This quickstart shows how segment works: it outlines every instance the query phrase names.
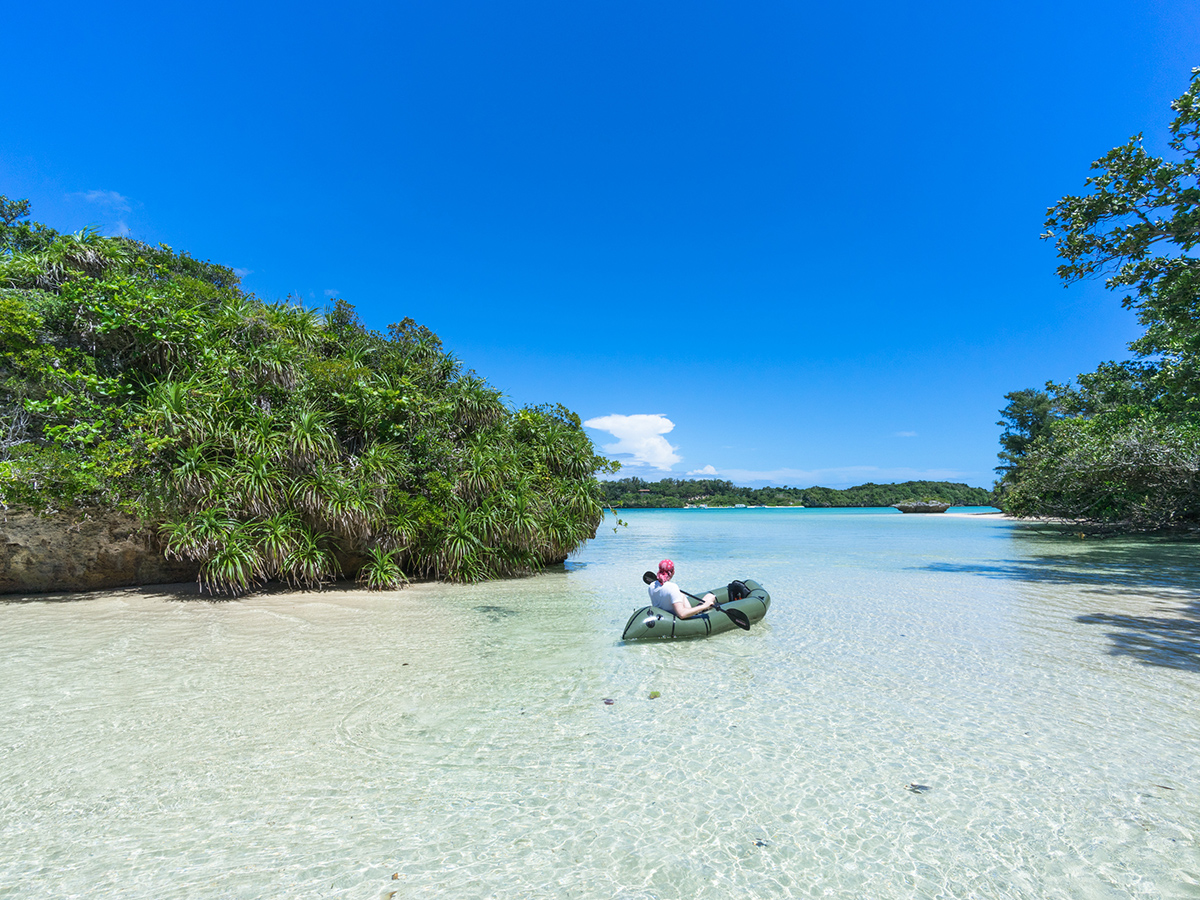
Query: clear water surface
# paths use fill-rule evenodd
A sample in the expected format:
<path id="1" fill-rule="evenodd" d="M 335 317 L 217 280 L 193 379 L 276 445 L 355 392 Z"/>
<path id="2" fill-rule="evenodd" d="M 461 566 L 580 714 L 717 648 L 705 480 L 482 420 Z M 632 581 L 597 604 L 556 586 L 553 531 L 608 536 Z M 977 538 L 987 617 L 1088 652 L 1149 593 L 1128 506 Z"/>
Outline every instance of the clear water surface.
<path id="1" fill-rule="evenodd" d="M 526 579 L 466 587 L 424 584 L 391 594 L 338 591 L 214 602 L 155 589 L 92 595 L 80 601 L 0 601 L 0 898 L 330 898 L 1200 898 L 1200 548 L 1197 543 L 1065 536 L 992 518 L 835 511 L 751 509 L 623 512 L 561 570 Z M 768 618 L 752 629 L 686 642 L 621 645 L 617 639 L 629 613 L 645 601 L 640 574 L 665 556 L 676 560 L 679 583 L 694 592 L 746 576 L 763 582 L 774 598 Z"/>

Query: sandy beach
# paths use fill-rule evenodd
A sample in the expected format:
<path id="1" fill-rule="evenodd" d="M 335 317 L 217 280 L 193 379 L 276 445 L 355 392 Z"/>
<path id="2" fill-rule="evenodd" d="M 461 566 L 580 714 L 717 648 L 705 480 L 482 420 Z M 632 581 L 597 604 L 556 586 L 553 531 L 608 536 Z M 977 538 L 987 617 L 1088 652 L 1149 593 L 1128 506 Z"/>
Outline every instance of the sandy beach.
<path id="1" fill-rule="evenodd" d="M 1195 769 L 1200 553 L 1190 542 L 1081 541 L 985 515 L 902 517 L 883 510 L 802 514 L 767 509 L 623 512 L 628 528 L 602 530 L 569 564 L 538 576 L 470 585 L 427 583 L 376 594 L 342 582 L 318 593 L 271 589 L 233 601 L 201 597 L 194 583 L 0 601 L 0 895 L 120 896 L 131 900 L 289 896 L 618 897 L 630 900 L 866 896 L 881 900 L 977 896 L 1074 900 L 1081 896 L 1182 897 L 1197 870 Z M 751 628 L 684 642 L 621 643 L 628 615 L 646 601 L 640 572 L 660 557 L 674 558 L 684 588 L 706 588 L 743 576 L 769 587 L 772 609 Z"/>

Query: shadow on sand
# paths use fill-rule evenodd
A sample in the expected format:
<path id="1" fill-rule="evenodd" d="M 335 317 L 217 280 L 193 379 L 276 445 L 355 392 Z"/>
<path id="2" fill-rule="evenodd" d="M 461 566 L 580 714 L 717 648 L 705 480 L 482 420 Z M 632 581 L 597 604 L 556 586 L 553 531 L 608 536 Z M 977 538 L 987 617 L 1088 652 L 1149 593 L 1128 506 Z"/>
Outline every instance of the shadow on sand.
<path id="1" fill-rule="evenodd" d="M 119 587 L 94 591 L 70 591 L 15 594 L 0 594 L 0 604 L 51 603 L 73 603 L 112 598 L 116 596 L 150 596 L 169 602 L 199 602 L 219 604 L 232 602 L 249 598 L 288 594 L 311 594 L 318 597 L 322 590 L 297 588 L 281 582 L 274 581 L 257 587 L 247 595 L 235 596 L 216 594 L 201 590 L 196 582 Z M 323 591 L 366 591 L 363 587 L 351 581 L 338 581 L 324 584 Z"/>
<path id="2" fill-rule="evenodd" d="M 1135 597 L 1147 604 L 1146 614 L 1134 615 L 1101 610 L 1076 616 L 1075 621 L 1083 625 L 1107 627 L 1111 655 L 1131 657 L 1141 663 L 1200 673 L 1200 545 L 1194 540 L 1139 538 L 1080 539 L 1078 535 L 1031 530 L 1016 530 L 1013 537 L 1016 548 L 1025 553 L 1017 558 L 987 563 L 933 563 L 922 568 L 928 571 L 967 574 L 1032 583 L 1072 585 L 1083 593 L 1116 598 Z"/>

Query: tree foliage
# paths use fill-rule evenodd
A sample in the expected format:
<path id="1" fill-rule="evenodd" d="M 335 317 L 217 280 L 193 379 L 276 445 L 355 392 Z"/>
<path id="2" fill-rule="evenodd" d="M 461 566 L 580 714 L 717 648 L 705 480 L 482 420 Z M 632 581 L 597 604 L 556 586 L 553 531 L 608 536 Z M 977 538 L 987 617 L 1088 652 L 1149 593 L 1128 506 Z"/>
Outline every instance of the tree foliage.
<path id="1" fill-rule="evenodd" d="M 1096 173 L 1085 180 L 1089 193 L 1065 197 L 1048 210 L 1045 238 L 1054 240 L 1063 262 L 1056 271 L 1066 284 L 1103 274 L 1110 289 L 1128 291 L 1122 305 L 1135 310 L 1146 332 L 1130 346 L 1137 353 L 1175 356 L 1200 352 L 1200 262 L 1192 254 L 1200 240 L 1200 191 L 1197 153 L 1200 148 L 1200 71 L 1193 70 L 1190 88 L 1171 105 L 1177 115 L 1170 125 L 1169 147 L 1178 158 L 1169 160 L 1153 156 L 1144 149 L 1141 132 L 1090 165 Z"/>
<path id="2" fill-rule="evenodd" d="M 1065 285 L 1085 278 L 1104 277 L 1108 288 L 1124 292 L 1123 305 L 1135 311 L 1144 333 L 1129 345 L 1136 358 L 1123 362 L 1106 362 L 1067 385 L 1048 383 L 1045 391 L 1028 390 L 1010 393 L 1004 412 L 999 489 L 1005 508 L 1019 515 L 1051 515 L 1078 521 L 1151 529 L 1200 524 L 1195 467 L 1200 454 L 1200 259 L 1194 255 L 1200 235 L 1200 69 L 1193 69 L 1190 88 L 1172 104 L 1176 115 L 1170 126 L 1170 160 L 1146 152 L 1141 133 L 1094 162 L 1083 194 L 1065 197 L 1048 210 L 1045 239 L 1053 239 L 1062 262 L 1057 271 Z"/>
<path id="3" fill-rule="evenodd" d="M 1031 454 L 1005 499 L 1005 510 L 1017 515 L 1044 515 L 1097 523 L 1119 523 L 1131 529 L 1160 529 L 1200 522 L 1200 426 L 1133 414 L 1065 418 L 1055 426 L 1053 440 L 1043 443 Z"/>
<path id="4" fill-rule="evenodd" d="M 266 303 L 243 291 L 234 272 L 169 249 L 96 234 L 62 235 L 26 219 L 29 206 L 0 197 L 0 505 L 44 509 L 83 507 L 118 508 L 161 523 L 166 554 L 200 563 L 202 585 L 214 591 L 237 594 L 273 578 L 312 588 L 340 574 L 356 575 L 370 587 L 396 587 L 414 575 L 468 581 L 537 570 L 592 537 L 603 512 L 596 472 L 615 466 L 596 454 L 576 415 L 559 405 L 510 409 L 498 391 L 444 350 L 436 335 L 408 318 L 390 328 L 387 337 L 363 327 L 351 305 L 340 300 L 324 315 L 288 302 Z"/>
<path id="5" fill-rule="evenodd" d="M 1000 453 L 1001 464 L 996 470 L 1004 475 L 1013 472 L 1036 439 L 1047 433 L 1055 415 L 1055 403 L 1049 392 L 1032 389 L 1025 389 L 1007 393 L 1004 398 L 1010 402 L 1001 412 L 1002 419 L 996 424 L 1005 427 L 1000 439 L 1002 449 Z"/>

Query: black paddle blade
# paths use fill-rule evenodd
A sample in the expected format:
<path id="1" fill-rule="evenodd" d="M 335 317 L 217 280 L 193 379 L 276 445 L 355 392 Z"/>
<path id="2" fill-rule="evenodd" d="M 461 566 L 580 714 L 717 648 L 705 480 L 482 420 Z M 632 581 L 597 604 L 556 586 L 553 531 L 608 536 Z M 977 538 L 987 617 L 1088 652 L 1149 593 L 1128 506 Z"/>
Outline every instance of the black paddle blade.
<path id="1" fill-rule="evenodd" d="M 658 579 L 655 574 L 647 570 L 642 577 L 643 582 L 648 585 L 652 583 Z"/>
<path id="2" fill-rule="evenodd" d="M 720 611 L 725 613 L 737 627 L 743 630 L 749 630 L 751 625 L 749 618 L 744 612 L 736 609 L 727 609 L 723 607 L 718 607 Z"/>

